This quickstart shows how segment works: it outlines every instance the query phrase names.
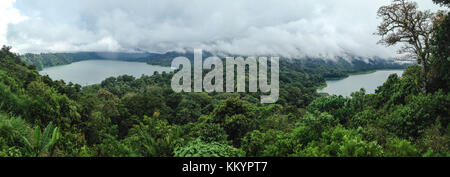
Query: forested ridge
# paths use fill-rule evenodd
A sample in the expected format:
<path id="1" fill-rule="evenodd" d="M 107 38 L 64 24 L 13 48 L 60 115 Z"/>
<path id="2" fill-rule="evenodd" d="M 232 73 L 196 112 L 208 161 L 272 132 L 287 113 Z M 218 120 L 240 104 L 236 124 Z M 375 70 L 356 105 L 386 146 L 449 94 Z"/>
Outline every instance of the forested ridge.
<path id="1" fill-rule="evenodd" d="M 137 78 L 130 76 L 111 77 L 99 84 L 85 87 L 53 80 L 46 76 L 39 75 L 35 66 L 23 61 L 20 56 L 11 52 L 9 47 L 3 47 L 0 52 L 0 156 L 5 157 L 31 156 L 44 157 L 72 156 L 81 157 L 193 157 L 255 157 L 265 156 L 273 157 L 450 157 L 450 105 L 449 80 L 450 52 L 449 47 L 450 21 L 449 14 L 444 14 L 431 40 L 430 57 L 426 59 L 426 73 L 422 68 L 423 63 L 408 67 L 402 76 L 392 75 L 372 94 L 366 94 L 364 90 L 353 93 L 352 97 L 332 96 L 322 96 L 317 93 L 317 88 L 325 83 L 325 77 L 341 77 L 353 72 L 371 70 L 358 65 L 335 64 L 322 60 L 282 60 L 280 64 L 280 100 L 275 104 L 260 104 L 259 93 L 176 93 L 171 90 L 170 84 L 173 73 L 165 73 Z"/>
<path id="2" fill-rule="evenodd" d="M 177 57 L 187 57 L 192 63 L 194 59 L 194 54 L 191 52 L 182 53 L 178 52 L 168 52 L 163 54 L 149 53 L 125 53 L 103 52 L 79 52 L 75 53 L 50 53 L 34 54 L 28 53 L 19 56 L 26 63 L 35 66 L 37 70 L 41 70 L 47 67 L 69 64 L 80 61 L 91 60 L 115 60 L 124 61 L 143 62 L 154 65 L 170 67 L 173 59 Z M 319 73 L 323 74 L 325 78 L 338 78 L 347 77 L 349 73 L 354 73 L 372 71 L 380 69 L 402 69 L 411 64 L 403 64 L 386 59 L 379 58 L 377 57 L 368 59 L 366 58 L 353 56 L 344 58 L 340 57 L 333 60 L 329 59 L 313 58 L 307 57 L 299 59 L 293 59 L 281 58 L 282 62 L 294 63 L 297 68 L 299 64 L 304 71 Z M 204 59 L 214 55 L 210 52 L 204 51 L 203 54 Z M 286 66 L 291 66 L 287 64 Z"/>
<path id="3" fill-rule="evenodd" d="M 35 66 L 37 70 L 41 70 L 47 67 L 69 64 L 75 62 L 83 61 L 88 60 L 118 60 L 125 61 L 142 62 L 146 62 L 148 57 L 156 55 L 151 53 L 138 53 L 104 52 L 78 52 L 74 53 L 45 53 L 37 54 L 27 53 L 19 56 L 21 59 L 28 64 Z"/>

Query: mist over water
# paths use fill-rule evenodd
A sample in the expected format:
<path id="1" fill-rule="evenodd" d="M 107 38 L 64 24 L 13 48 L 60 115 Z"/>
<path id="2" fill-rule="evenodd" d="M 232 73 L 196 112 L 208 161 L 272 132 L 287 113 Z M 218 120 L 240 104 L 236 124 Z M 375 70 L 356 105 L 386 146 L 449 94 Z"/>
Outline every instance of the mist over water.
<path id="1" fill-rule="evenodd" d="M 67 65 L 58 66 L 47 68 L 39 72 L 42 75 L 47 75 L 54 80 L 63 80 L 67 83 L 72 82 L 84 86 L 88 85 L 97 84 L 109 77 L 116 77 L 122 75 L 131 75 L 139 79 L 142 75 L 146 75 L 151 76 L 156 71 L 160 73 L 173 71 L 170 67 L 151 66 L 145 63 L 139 62 L 126 62 L 122 61 L 100 60 L 88 60 L 86 61 L 77 62 Z"/>

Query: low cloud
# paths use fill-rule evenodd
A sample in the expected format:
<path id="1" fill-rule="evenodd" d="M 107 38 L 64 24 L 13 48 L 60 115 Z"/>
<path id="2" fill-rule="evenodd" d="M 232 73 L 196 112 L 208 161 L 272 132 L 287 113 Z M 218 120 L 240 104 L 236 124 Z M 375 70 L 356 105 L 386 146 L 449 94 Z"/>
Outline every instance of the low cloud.
<path id="1" fill-rule="evenodd" d="M 201 48 L 215 52 L 243 55 L 276 55 L 295 58 L 307 56 L 311 57 L 332 58 L 336 56 L 355 55 L 366 57 L 378 56 L 383 57 L 390 57 L 394 55 L 394 50 L 376 44 L 379 38 L 373 35 L 379 22 L 376 16 L 376 12 L 379 7 L 390 2 L 381 0 L 341 0 L 337 1 L 321 0 L 249 0 L 243 1 L 211 0 L 195 0 L 191 1 L 177 0 L 153 0 L 149 1 L 135 0 L 63 0 L 18 0 L 9 8 L 23 18 L 13 23 L 7 23 L 7 31 L 4 35 L 8 45 L 12 45 L 18 52 L 57 52 L 80 51 L 137 51 L 160 52 L 189 50 L 193 48 Z M 435 8 L 431 1 L 423 0 L 419 4 Z"/>

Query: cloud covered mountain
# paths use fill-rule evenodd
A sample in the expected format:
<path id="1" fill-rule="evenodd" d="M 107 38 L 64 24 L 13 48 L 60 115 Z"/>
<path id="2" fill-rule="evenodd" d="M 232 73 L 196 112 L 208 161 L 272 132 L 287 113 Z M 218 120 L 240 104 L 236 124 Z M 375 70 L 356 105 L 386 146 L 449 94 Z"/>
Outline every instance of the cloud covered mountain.
<path id="1" fill-rule="evenodd" d="M 335 58 L 339 56 L 354 56 L 371 57 L 376 56 L 387 58 L 394 55 L 393 49 L 389 49 L 376 44 L 378 37 L 373 35 L 379 22 L 376 16 L 377 8 L 389 1 L 359 0 L 341 0 L 337 1 L 321 0 L 263 0 L 232 1 L 222 0 L 195 0 L 191 1 L 175 0 L 124 1 L 120 0 L 67 0 L 63 1 L 55 0 L 5 0 L 14 3 L 9 3 L 8 8 L 21 18 L 11 23 L 7 22 L 5 35 L 6 43 L 22 53 L 92 51 L 104 51 L 127 52 L 141 51 L 152 52 L 182 51 L 200 48 L 217 53 L 229 53 L 239 55 L 274 55 L 295 58 L 307 57 L 328 58 Z M 428 5 L 433 3 L 424 0 L 419 5 Z"/>

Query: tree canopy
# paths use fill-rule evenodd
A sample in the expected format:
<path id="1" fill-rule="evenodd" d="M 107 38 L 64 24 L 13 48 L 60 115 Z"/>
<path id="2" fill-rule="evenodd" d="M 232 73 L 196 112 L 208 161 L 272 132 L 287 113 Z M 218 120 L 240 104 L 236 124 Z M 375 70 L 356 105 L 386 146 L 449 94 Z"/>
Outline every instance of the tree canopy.
<path id="1" fill-rule="evenodd" d="M 402 76 L 393 74 L 372 94 L 367 94 L 364 89 L 353 93 L 351 97 L 321 94 L 317 93 L 317 89 L 326 84 L 325 79 L 345 77 L 352 73 L 387 68 L 403 68 L 401 65 L 379 59 L 372 59 L 367 62 L 355 59 L 350 62 L 343 59 L 332 61 L 314 59 L 294 60 L 280 60 L 280 100 L 275 104 L 261 104 L 258 99 L 261 93 L 174 93 L 170 86 L 173 72 L 140 77 L 124 76 L 107 78 L 101 83 L 84 87 L 74 84 L 55 81 L 48 77 L 39 75 L 35 66 L 21 56 L 13 53 L 5 45 L 0 51 L 0 157 L 196 157 L 411 157 L 450 157 L 450 98 L 449 87 L 450 75 L 449 14 L 418 11 L 415 3 L 402 0 L 397 0 L 391 5 L 383 6 L 378 13 L 384 19 L 378 30 L 383 37 L 382 42 L 390 45 L 400 42 L 406 43 L 422 63 L 408 67 Z M 423 75 L 427 75 L 427 92 L 423 92 Z M 64 57 L 54 57 L 56 63 L 65 62 Z M 163 64 L 171 61 L 155 60 Z M 449 1 L 437 1 L 447 5 Z M 423 71 L 423 64 L 427 65 L 427 69 Z"/>

